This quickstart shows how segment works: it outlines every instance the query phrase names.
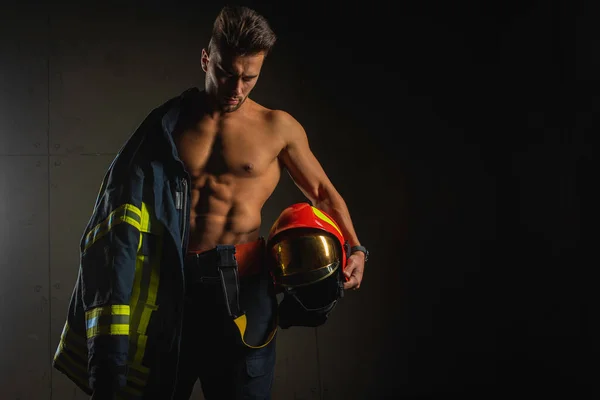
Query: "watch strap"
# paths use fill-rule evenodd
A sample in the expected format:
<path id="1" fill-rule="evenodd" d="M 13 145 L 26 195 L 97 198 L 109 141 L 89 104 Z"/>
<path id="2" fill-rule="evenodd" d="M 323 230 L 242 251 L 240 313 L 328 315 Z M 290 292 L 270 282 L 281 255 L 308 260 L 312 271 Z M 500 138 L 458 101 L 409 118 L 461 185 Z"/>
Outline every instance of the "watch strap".
<path id="1" fill-rule="evenodd" d="M 369 256 L 369 252 L 366 247 L 362 246 L 352 246 L 350 249 L 350 254 L 355 253 L 353 252 L 359 251 L 363 252 L 365 255 L 365 262 L 367 261 Z"/>

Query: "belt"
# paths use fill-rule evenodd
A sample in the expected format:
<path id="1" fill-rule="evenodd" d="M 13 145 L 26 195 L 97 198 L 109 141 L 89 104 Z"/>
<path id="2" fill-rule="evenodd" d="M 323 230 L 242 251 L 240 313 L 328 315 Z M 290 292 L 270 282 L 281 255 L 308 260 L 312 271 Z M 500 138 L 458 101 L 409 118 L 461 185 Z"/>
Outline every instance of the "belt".
<path id="1" fill-rule="evenodd" d="M 265 251 L 265 241 L 262 237 L 255 241 L 228 246 L 220 245 L 210 250 L 199 252 L 188 252 L 185 262 L 186 270 L 186 281 L 190 283 L 202 283 L 214 281 L 220 279 L 219 267 L 220 259 L 220 252 L 226 247 L 233 247 L 233 257 L 237 265 L 237 272 L 239 277 L 255 275 L 264 271 Z"/>
<path id="2" fill-rule="evenodd" d="M 246 346 L 252 348 L 260 348 L 269 344 L 274 337 L 278 326 L 277 318 L 274 318 L 272 329 L 265 343 L 258 345 L 249 345 L 244 339 L 247 326 L 247 319 L 245 311 L 241 309 L 239 299 L 239 278 L 257 274 L 264 270 L 265 241 L 262 237 L 258 241 L 235 245 L 218 245 L 213 249 L 197 253 L 187 253 L 185 265 L 186 283 L 190 284 L 210 282 L 220 282 L 222 287 L 227 311 L 240 333 L 241 342 Z"/>

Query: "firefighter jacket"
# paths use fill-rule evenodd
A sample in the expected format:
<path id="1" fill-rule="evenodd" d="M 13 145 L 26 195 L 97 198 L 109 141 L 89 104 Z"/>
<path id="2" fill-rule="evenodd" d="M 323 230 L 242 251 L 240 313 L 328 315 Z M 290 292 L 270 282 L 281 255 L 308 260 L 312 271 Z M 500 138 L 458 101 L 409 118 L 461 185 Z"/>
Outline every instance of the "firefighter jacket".
<path id="1" fill-rule="evenodd" d="M 189 100 L 197 96 L 200 90 L 193 87 L 152 110 L 124 144 L 108 168 L 101 185 L 91 216 L 80 241 L 80 262 L 76 281 L 69 304 L 66 320 L 53 361 L 53 367 L 64 374 L 87 394 L 92 394 L 95 388 L 101 387 L 118 394 L 117 399 L 143 399 L 151 369 L 149 363 L 160 364 L 161 384 L 173 384 L 176 378 L 178 348 L 181 328 L 184 288 L 183 267 L 189 222 L 189 177 L 178 155 L 172 136 L 177 124 L 181 122 L 179 117 Z M 171 359 L 156 361 L 159 354 L 176 354 Z"/>

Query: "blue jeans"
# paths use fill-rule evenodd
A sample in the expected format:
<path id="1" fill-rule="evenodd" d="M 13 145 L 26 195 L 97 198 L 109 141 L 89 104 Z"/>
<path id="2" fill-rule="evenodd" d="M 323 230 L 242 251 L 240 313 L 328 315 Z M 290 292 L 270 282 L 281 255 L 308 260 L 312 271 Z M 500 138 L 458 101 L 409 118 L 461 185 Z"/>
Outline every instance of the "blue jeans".
<path id="1" fill-rule="evenodd" d="M 199 378 L 205 400 L 270 400 L 276 357 L 276 337 L 265 347 L 255 349 L 249 348 L 239 344 L 239 334 L 231 318 L 227 314 L 221 286 L 213 282 L 205 283 L 192 282 L 187 289 L 178 375 L 174 400 L 188 400 Z M 252 339 L 254 343 L 259 343 L 262 336 L 268 333 L 273 315 L 273 302 L 277 300 L 268 290 L 268 276 L 254 276 L 240 279 L 240 301 L 249 321 L 246 339 Z"/>

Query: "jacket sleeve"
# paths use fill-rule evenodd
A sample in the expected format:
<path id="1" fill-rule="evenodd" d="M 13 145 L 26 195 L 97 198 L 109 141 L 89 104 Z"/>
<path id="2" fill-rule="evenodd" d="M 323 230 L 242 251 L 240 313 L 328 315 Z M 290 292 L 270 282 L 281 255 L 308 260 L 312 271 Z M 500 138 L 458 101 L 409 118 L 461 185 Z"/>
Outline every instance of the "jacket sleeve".
<path id="1" fill-rule="evenodd" d="M 90 220 L 81 241 L 81 266 L 82 302 L 85 313 L 86 333 L 88 352 L 88 367 L 89 383 L 92 390 L 96 392 L 101 389 L 103 393 L 115 393 L 126 383 L 130 322 L 130 298 L 134 280 L 138 247 L 140 243 L 141 208 L 143 188 L 143 177 L 139 168 L 130 167 L 121 179 L 114 179 L 115 171 L 110 170 L 99 194 Z"/>

